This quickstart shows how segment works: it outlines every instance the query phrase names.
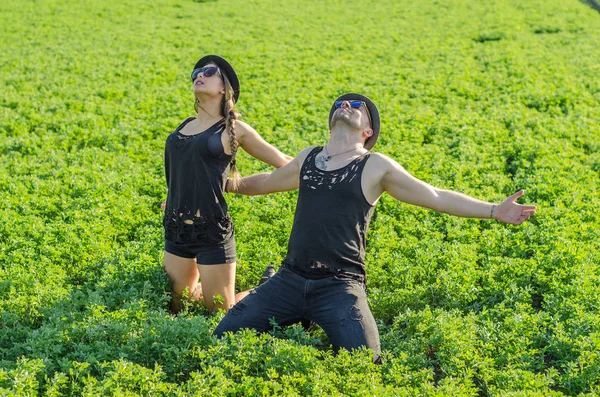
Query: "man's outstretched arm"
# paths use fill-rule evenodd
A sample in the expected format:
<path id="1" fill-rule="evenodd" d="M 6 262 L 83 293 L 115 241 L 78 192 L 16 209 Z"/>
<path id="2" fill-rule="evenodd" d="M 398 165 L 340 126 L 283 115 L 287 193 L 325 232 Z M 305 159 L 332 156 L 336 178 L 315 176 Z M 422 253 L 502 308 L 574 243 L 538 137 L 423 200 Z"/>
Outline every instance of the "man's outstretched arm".
<path id="1" fill-rule="evenodd" d="M 310 148 L 304 150 L 296 157 L 287 164 L 270 173 L 261 173 L 242 178 L 237 188 L 233 188 L 229 180 L 226 186 L 226 191 L 246 195 L 262 195 L 277 192 L 287 191 L 297 189 L 299 185 L 299 175 L 301 166 L 304 159 Z"/>
<path id="2" fill-rule="evenodd" d="M 462 217 L 483 218 L 493 218 L 503 222 L 520 225 L 536 212 L 536 206 L 517 204 L 516 200 L 523 195 L 524 191 L 522 190 L 508 197 L 500 205 L 479 200 L 458 192 L 436 188 L 410 175 L 404 168 L 394 161 L 386 157 L 387 161 L 386 167 L 381 180 L 382 189 L 398 200 L 411 204 L 433 209 L 440 212 Z"/>

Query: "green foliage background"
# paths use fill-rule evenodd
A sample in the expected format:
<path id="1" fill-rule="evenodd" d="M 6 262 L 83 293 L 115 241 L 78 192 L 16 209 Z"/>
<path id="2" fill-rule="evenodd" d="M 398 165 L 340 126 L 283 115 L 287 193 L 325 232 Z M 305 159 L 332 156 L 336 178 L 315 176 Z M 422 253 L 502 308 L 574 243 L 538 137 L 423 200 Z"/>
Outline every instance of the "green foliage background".
<path id="1" fill-rule="evenodd" d="M 441 395 L 600 395 L 600 78 L 600 14 L 581 2 L 560 0 L 346 1 L 221 0 L 215 3 L 186 0 L 118 1 L 14 0 L 0 5 L 0 396 L 50 395 Z M 538 205 L 538 214 L 522 227 L 447 216 L 382 198 L 371 226 L 367 257 L 369 301 L 380 328 L 385 364 L 374 367 L 365 351 L 332 356 L 323 333 L 307 334 L 297 327 L 273 331 L 279 338 L 247 332 L 219 341 L 210 336 L 219 319 L 194 308 L 175 318 L 167 315 L 169 284 L 162 268 L 161 202 L 166 197 L 162 157 L 165 137 L 194 110 L 188 75 L 198 57 L 210 53 L 222 54 L 235 66 L 243 84 L 239 108 L 247 122 L 284 152 L 293 155 L 308 145 L 326 142 L 329 103 L 340 93 L 355 91 L 369 95 L 380 107 L 383 131 L 376 150 L 397 159 L 410 173 L 432 184 L 497 202 L 521 188 L 527 190 L 523 201 Z M 296 193 L 257 197 L 228 197 L 236 226 L 239 256 L 237 290 L 253 287 L 266 263 L 281 263 L 295 207 Z M 244 155 L 239 166 L 246 175 L 269 168 Z"/>

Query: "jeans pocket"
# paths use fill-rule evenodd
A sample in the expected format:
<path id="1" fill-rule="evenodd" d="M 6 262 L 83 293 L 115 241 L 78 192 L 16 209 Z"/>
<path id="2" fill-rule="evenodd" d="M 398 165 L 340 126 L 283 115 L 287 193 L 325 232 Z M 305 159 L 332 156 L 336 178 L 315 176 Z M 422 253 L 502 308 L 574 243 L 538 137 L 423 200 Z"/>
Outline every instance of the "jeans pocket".
<path id="1" fill-rule="evenodd" d="M 333 276 L 336 281 L 341 282 L 346 285 L 346 292 L 356 296 L 363 296 L 366 292 L 366 285 L 362 280 L 360 275 L 337 274 Z"/>
<path id="2" fill-rule="evenodd" d="M 364 283 L 363 278 L 361 275 L 352 273 L 345 272 L 336 273 L 333 277 L 337 280 L 363 285 Z"/>

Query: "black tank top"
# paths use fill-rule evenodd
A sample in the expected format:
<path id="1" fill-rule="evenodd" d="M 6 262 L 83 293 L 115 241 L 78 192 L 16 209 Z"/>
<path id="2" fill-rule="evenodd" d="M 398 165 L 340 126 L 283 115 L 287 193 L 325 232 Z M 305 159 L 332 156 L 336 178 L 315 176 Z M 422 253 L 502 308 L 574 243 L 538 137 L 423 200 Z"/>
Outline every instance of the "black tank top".
<path id="1" fill-rule="evenodd" d="M 323 147 L 317 147 L 308 154 L 301 168 L 298 201 L 284 265 L 308 277 L 317 277 L 327 275 L 341 270 L 364 274 L 364 261 L 367 231 L 374 208 L 365 198 L 361 186 L 362 172 L 370 154 L 366 153 L 339 169 L 331 171 L 322 171 L 315 166 L 315 158 Z"/>
<path id="2" fill-rule="evenodd" d="M 232 155 L 225 154 L 221 139 L 221 134 L 225 128 L 224 120 L 221 120 L 203 132 L 193 135 L 185 135 L 180 132 L 182 128 L 195 118 L 188 118 L 167 138 L 165 148 L 165 169 L 168 192 L 164 221 L 165 237 L 169 240 L 177 243 L 218 242 L 219 238 L 231 233 L 233 226 L 227 211 L 227 205 L 223 193 Z M 190 223 L 196 226 L 195 228 L 187 227 Z"/>

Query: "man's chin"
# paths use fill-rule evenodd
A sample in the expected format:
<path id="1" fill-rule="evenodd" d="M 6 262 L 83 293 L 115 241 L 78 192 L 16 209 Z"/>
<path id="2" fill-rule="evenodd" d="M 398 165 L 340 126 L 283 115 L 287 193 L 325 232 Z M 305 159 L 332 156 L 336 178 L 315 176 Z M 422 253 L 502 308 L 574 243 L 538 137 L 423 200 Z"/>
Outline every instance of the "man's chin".
<path id="1" fill-rule="evenodd" d="M 353 123 L 347 115 L 343 114 L 333 118 L 331 124 L 332 128 L 336 126 L 337 123 L 340 123 L 346 126 L 354 129 L 359 127 L 354 123 Z"/>

